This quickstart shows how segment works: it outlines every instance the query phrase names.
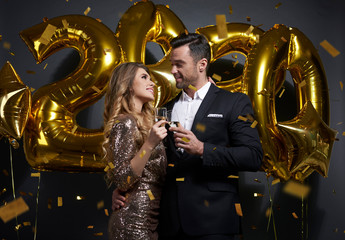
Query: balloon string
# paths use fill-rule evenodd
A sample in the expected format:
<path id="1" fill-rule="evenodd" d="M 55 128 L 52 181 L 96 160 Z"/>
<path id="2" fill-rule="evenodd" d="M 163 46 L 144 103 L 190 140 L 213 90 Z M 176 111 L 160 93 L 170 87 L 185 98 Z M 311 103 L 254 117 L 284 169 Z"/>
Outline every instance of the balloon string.
<path id="1" fill-rule="evenodd" d="M 11 174 L 12 186 L 13 196 L 14 201 L 16 198 L 15 189 L 14 176 L 13 163 L 12 152 L 12 148 L 11 144 L 9 144 L 10 152 L 10 158 Z M 17 228 L 19 224 L 18 223 L 18 218 L 16 214 L 16 226 Z M 19 229 L 16 229 L 17 235 L 18 240 L 19 240 Z"/>
<path id="2" fill-rule="evenodd" d="M 36 240 L 37 236 L 37 231 L 38 215 L 38 211 L 39 197 L 40 183 L 41 177 L 41 173 L 38 178 L 37 196 L 36 197 L 36 213 L 35 220 L 34 235 L 34 240 Z"/>
<path id="3" fill-rule="evenodd" d="M 269 218 L 267 228 L 267 232 L 268 232 L 270 224 L 271 217 L 272 219 L 273 228 L 275 239 L 276 240 L 277 240 L 277 236 L 275 222 L 274 214 L 273 209 L 273 202 L 271 192 L 271 186 L 268 178 L 267 177 L 267 182 L 269 194 L 270 208 Z"/>

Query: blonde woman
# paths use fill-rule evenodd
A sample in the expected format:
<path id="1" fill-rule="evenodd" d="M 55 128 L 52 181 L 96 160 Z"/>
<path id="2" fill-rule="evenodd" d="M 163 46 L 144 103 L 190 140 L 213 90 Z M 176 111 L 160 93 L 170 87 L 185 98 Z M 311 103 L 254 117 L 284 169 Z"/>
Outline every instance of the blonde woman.
<path id="1" fill-rule="evenodd" d="M 110 240 L 121 239 L 131 239 L 140 240 L 159 239 L 156 230 L 158 224 L 159 202 L 167 164 L 165 150 L 161 140 L 167 136 L 167 131 L 164 126 L 166 121 L 162 120 L 156 123 L 154 121 L 154 110 L 152 104 L 154 97 L 154 84 L 151 80 L 149 71 L 143 64 L 130 62 L 119 65 L 112 74 L 105 99 L 104 126 L 104 137 L 103 150 L 107 161 L 113 163 L 115 167 L 107 172 L 106 179 L 109 185 L 113 185 L 126 196 L 126 203 L 124 207 L 113 212 L 109 220 L 108 232 Z"/>

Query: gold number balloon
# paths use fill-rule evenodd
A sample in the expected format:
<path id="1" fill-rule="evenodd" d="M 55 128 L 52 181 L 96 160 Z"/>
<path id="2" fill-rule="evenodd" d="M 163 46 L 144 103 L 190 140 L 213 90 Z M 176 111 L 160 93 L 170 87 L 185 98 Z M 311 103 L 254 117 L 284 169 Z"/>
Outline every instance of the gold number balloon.
<path id="1" fill-rule="evenodd" d="M 11 136 L 17 139 L 21 138 L 25 128 L 29 115 L 31 107 L 31 93 L 28 87 L 23 83 L 18 75 L 12 66 L 10 62 L 6 62 L 0 71 L 0 134 L 8 137 Z"/>
<path id="2" fill-rule="evenodd" d="M 329 100 L 327 82 L 322 63 L 315 48 L 305 35 L 296 29 L 287 27 L 283 25 L 276 25 L 260 38 L 260 43 L 255 45 L 248 57 L 244 72 L 244 91 L 250 96 L 253 103 L 256 117 L 259 123 L 258 127 L 265 155 L 263 165 L 263 170 L 285 181 L 291 178 L 302 181 L 316 169 L 321 175 L 326 176 L 328 168 L 332 145 L 335 139 L 335 132 L 327 126 L 329 119 Z M 299 114 L 292 120 L 285 122 L 277 122 L 275 110 L 275 97 L 284 82 L 286 70 L 289 70 L 294 81 L 298 103 Z"/>
<path id="3" fill-rule="evenodd" d="M 265 32 L 259 28 L 255 28 L 251 31 L 247 31 L 253 26 L 243 23 L 227 23 L 227 38 L 223 38 L 219 39 L 216 26 L 209 26 L 202 28 L 198 28 L 196 32 L 204 35 L 208 40 L 210 44 L 211 48 L 211 63 L 222 57 L 231 53 L 239 53 L 247 57 L 253 46 L 259 40 L 259 36 Z M 242 75 L 234 79 L 223 80 L 219 82 L 217 82 L 217 86 L 226 90 L 233 92 L 243 92 L 243 77 Z"/>
<path id="4" fill-rule="evenodd" d="M 170 9 L 163 5 L 159 5 L 155 6 L 152 2 L 148 1 L 146 2 L 138 2 L 126 11 L 119 23 L 116 31 L 116 35 L 124 55 L 124 61 L 135 62 L 141 62 L 145 63 L 145 51 L 146 45 L 149 41 L 158 43 L 161 47 L 165 55 L 162 59 L 155 64 L 148 66 L 151 72 L 152 78 L 156 85 L 156 105 L 163 105 L 175 96 L 179 91 L 175 85 L 175 80 L 172 74 L 170 73 L 171 65 L 169 61 L 170 53 L 170 40 L 186 30 L 185 26 L 180 20 Z M 133 37 L 133 33 L 135 33 L 135 37 Z"/>
<path id="5" fill-rule="evenodd" d="M 54 18 L 22 31 L 20 34 L 39 64 L 58 50 L 69 47 L 78 50 L 80 57 L 79 66 L 71 74 L 57 82 L 47 85 L 37 90 L 33 96 L 33 102 L 31 115 L 28 126 L 24 135 L 24 148 L 27 160 L 32 167 L 41 170 L 84 171 L 92 172 L 97 171 L 103 171 L 105 165 L 101 160 L 101 143 L 103 139 L 103 132 L 98 129 L 87 129 L 77 125 L 76 116 L 79 111 L 100 99 L 105 91 L 111 71 L 119 64 L 121 55 L 116 39 L 112 31 L 103 24 L 90 17 L 78 15 L 68 15 Z"/>

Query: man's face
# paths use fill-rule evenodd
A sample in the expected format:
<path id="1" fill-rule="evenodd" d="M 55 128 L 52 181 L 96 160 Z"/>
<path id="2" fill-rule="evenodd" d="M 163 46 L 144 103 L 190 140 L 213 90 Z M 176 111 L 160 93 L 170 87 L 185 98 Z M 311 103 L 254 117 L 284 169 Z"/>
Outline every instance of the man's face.
<path id="1" fill-rule="evenodd" d="M 172 50 L 170 59 L 172 66 L 171 72 L 174 76 L 176 81 L 176 87 L 180 89 L 185 89 L 189 87 L 189 85 L 194 85 L 198 78 L 197 66 L 190 54 L 190 51 L 188 45 L 184 45 L 184 46 L 179 47 Z"/>

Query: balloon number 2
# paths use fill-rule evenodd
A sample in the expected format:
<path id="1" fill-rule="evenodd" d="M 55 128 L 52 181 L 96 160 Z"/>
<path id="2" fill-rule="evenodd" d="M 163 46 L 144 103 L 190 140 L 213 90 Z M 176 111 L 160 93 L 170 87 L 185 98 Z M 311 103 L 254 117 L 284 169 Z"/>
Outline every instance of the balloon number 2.
<path id="1" fill-rule="evenodd" d="M 156 106 L 162 105 L 178 94 L 174 79 L 170 72 L 169 56 L 170 52 L 170 40 L 182 32 L 187 32 L 186 28 L 177 16 L 166 6 L 156 5 L 149 1 L 137 3 L 127 10 L 120 21 L 115 34 L 103 24 L 89 17 L 78 15 L 69 15 L 54 18 L 25 30 L 19 33 L 39 63 L 62 48 L 70 47 L 78 51 L 81 59 L 78 68 L 66 78 L 38 89 L 32 97 L 31 113 L 24 134 L 24 148 L 27 160 L 32 167 L 41 170 L 57 170 L 75 172 L 85 171 L 90 172 L 102 172 L 106 165 L 101 159 L 103 135 L 102 131 L 82 128 L 76 122 L 76 114 L 82 109 L 98 101 L 105 91 L 110 73 L 119 63 L 128 61 L 145 62 L 145 48 L 148 41 L 157 42 L 166 55 L 154 65 L 149 65 L 153 79 L 156 83 Z M 218 38 L 216 26 L 201 27 L 195 31 L 206 36 L 211 46 L 212 55 L 211 63 L 223 56 L 235 52 L 243 54 L 247 59 L 242 76 L 216 83 L 219 87 L 227 90 L 244 92 L 251 98 L 254 108 L 257 125 L 265 154 L 262 169 L 275 177 L 283 180 L 294 179 L 302 181 L 316 169 L 323 177 L 327 175 L 332 145 L 335 139 L 336 132 L 328 127 L 329 109 L 329 98 L 327 90 L 327 82 L 321 61 L 315 49 L 307 37 L 296 29 L 277 24 L 267 32 L 247 24 L 235 23 L 227 23 L 228 37 L 223 39 Z M 299 105 L 297 116 L 289 121 L 278 123 L 275 113 L 275 96 L 280 90 L 285 79 L 285 73 L 288 69 L 294 80 Z"/>

